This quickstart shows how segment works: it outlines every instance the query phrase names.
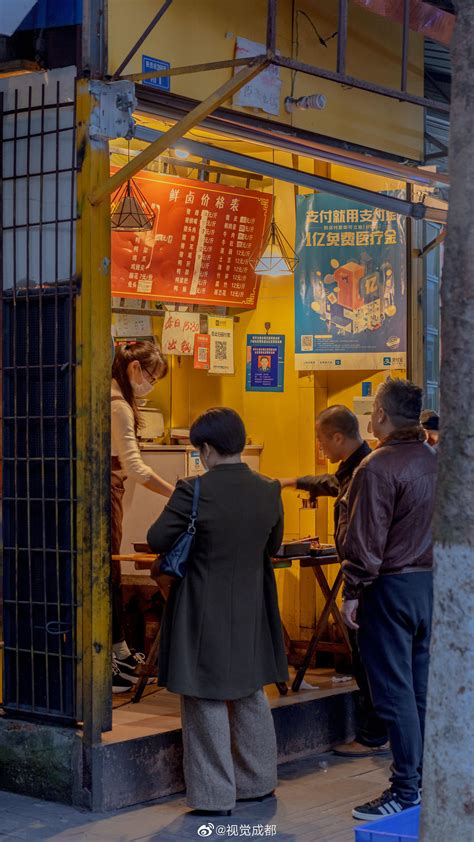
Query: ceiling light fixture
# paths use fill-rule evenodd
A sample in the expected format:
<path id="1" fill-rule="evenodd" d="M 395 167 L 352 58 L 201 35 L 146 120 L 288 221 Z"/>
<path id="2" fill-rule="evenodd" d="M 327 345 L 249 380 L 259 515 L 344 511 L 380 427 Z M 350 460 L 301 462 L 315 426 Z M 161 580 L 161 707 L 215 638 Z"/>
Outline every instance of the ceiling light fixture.
<path id="1" fill-rule="evenodd" d="M 257 275 L 265 275 L 273 277 L 288 276 L 293 274 L 299 260 L 294 250 L 275 221 L 275 183 L 273 178 L 272 183 L 272 219 L 265 233 L 262 244 L 259 248 L 257 253 L 251 255 L 249 262 Z M 274 150 L 273 152 L 273 164 L 274 162 Z"/>
<path id="2" fill-rule="evenodd" d="M 147 231 L 153 228 L 156 214 L 136 182 L 133 178 L 128 180 L 125 184 L 120 186 L 111 199 L 111 229 L 117 231 Z M 128 148 L 128 159 L 130 162 L 130 142 Z"/>
<path id="3" fill-rule="evenodd" d="M 262 246 L 264 252 L 259 252 L 259 256 L 251 256 L 250 260 L 250 264 L 257 275 L 266 275 L 274 277 L 292 275 L 299 261 L 289 242 L 284 236 L 281 230 L 277 225 L 273 218 L 266 232 Z"/>

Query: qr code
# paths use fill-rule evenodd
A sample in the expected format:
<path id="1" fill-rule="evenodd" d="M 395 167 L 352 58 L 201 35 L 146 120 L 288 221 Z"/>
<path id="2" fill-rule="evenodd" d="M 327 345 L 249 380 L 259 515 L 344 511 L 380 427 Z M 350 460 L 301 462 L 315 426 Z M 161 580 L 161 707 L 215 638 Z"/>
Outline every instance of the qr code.
<path id="1" fill-rule="evenodd" d="M 311 335 L 302 335 L 301 338 L 301 350 L 304 351 L 313 351 L 313 336 Z"/>
<path id="2" fill-rule="evenodd" d="M 223 361 L 227 360 L 227 342 L 223 341 L 216 340 L 215 345 L 215 356 L 216 360 Z"/>
<path id="3" fill-rule="evenodd" d="M 198 362 L 203 363 L 207 362 L 207 348 L 203 347 L 202 348 L 198 348 Z"/>

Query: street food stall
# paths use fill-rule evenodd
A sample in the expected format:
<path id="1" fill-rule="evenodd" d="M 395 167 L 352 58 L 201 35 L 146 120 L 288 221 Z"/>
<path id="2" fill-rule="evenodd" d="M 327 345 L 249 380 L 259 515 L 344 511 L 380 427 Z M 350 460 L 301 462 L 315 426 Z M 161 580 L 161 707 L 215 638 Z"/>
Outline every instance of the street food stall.
<path id="1" fill-rule="evenodd" d="M 168 360 L 169 374 L 158 382 L 141 407 L 143 425 L 138 432 L 143 461 L 168 483 L 203 471 L 198 454 L 189 442 L 189 427 L 196 416 L 210 406 L 230 405 L 245 419 L 248 437 L 244 457 L 252 468 L 274 477 L 324 473 L 331 469 L 314 432 L 315 417 L 330 404 L 344 403 L 357 414 L 363 436 L 370 440 L 368 421 L 377 384 L 389 373 L 403 373 L 406 365 L 406 242 L 403 218 L 397 212 L 397 191 L 382 209 L 370 203 L 369 190 L 364 202 L 303 189 L 278 178 L 291 157 L 277 148 L 232 140 L 222 134 L 199 130 L 200 142 L 206 140 L 207 158 L 197 153 L 193 132 L 180 145 L 146 167 L 112 197 L 112 334 L 117 345 L 151 339 L 159 344 Z M 332 504 L 322 497 L 317 503 L 303 493 L 284 492 L 286 544 L 305 540 L 323 548 L 327 556 L 299 547 L 285 563 L 277 559 L 275 567 L 289 661 L 299 672 L 292 681 L 297 691 L 309 665 L 349 665 L 349 645 L 337 604 L 342 578 L 333 546 Z M 150 611 L 151 587 L 149 572 L 152 560 L 136 554 L 146 548 L 146 532 L 167 501 L 132 481 L 125 482 L 123 534 L 120 556 L 125 604 L 140 605 L 142 636 L 139 649 L 153 652 L 161 612 Z M 137 155 L 146 143 L 136 139 L 130 143 L 116 141 L 111 151 L 111 172 Z M 160 131 L 164 122 L 144 111 L 137 118 L 144 131 Z M 223 166 L 211 156 L 224 145 L 235 151 L 235 166 Z M 401 184 L 381 177 L 370 184 L 381 191 Z M 272 178 L 258 172 L 263 159 L 272 162 Z M 295 183 L 307 167 L 308 159 L 299 157 Z M 348 178 L 348 171 L 334 165 L 333 176 Z M 254 155 L 245 155 L 246 169 L 240 167 L 243 151 Z"/>

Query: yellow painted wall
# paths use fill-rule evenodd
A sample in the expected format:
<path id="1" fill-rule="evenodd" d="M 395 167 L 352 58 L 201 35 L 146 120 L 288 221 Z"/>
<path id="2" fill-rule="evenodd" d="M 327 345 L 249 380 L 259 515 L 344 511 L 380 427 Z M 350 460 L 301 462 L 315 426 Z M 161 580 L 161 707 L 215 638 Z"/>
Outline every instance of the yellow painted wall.
<path id="1" fill-rule="evenodd" d="M 281 69 L 282 88 L 279 115 L 273 119 L 301 128 L 412 158 L 421 158 L 423 143 L 423 113 L 419 108 L 355 89 L 348 89 L 334 83 L 299 73 L 294 80 L 291 72 Z M 171 6 L 124 72 L 141 72 L 141 53 L 169 61 L 172 67 L 234 58 L 236 35 L 261 43 L 265 40 L 266 0 L 180 0 Z M 358 78 L 397 88 L 400 82 L 401 26 L 350 4 L 349 15 L 347 72 Z M 301 61 L 332 70 L 336 68 L 337 38 L 330 40 L 326 48 L 320 45 L 307 19 L 298 14 L 298 34 L 293 16 L 293 6 L 308 15 L 325 38 L 337 30 L 337 0 L 316 3 L 312 0 L 279 0 L 277 48 L 286 56 L 298 57 Z M 109 0 L 109 71 L 113 72 L 156 13 L 156 0 Z M 229 78 L 231 71 L 223 70 L 171 78 L 171 92 L 202 100 Z M 407 88 L 420 96 L 423 92 L 423 37 L 411 32 Z M 329 99 L 324 111 L 295 111 L 292 116 L 285 113 L 283 99 L 292 92 L 296 96 L 323 92 Z M 261 116 L 269 115 L 250 109 Z"/>

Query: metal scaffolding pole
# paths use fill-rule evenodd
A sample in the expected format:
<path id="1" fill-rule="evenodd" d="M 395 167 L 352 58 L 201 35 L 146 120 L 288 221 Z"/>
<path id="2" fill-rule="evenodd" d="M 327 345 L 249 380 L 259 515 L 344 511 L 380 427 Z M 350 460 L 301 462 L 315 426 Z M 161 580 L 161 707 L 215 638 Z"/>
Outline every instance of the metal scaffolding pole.
<path id="1" fill-rule="evenodd" d="M 113 80 L 117 79 L 125 68 L 129 63 L 149 35 L 171 5 L 174 0 L 166 0 L 163 4 L 148 26 L 146 28 L 114 73 L 112 78 Z"/>
<path id="2" fill-rule="evenodd" d="M 411 0 L 403 0 L 403 18 L 402 41 L 402 57 L 401 80 L 401 91 L 406 93 L 407 89 L 408 62 L 409 42 L 410 1 Z"/>
<path id="3" fill-rule="evenodd" d="M 345 74 L 346 64 L 347 39 L 348 19 L 348 5 L 347 0 L 339 0 L 339 14 L 337 38 L 337 72 L 341 74 Z"/>
<path id="4" fill-rule="evenodd" d="M 178 67 L 132 74 L 121 76 L 122 80 L 137 82 L 150 79 L 176 76 L 208 71 L 246 66 L 250 63 L 250 58 L 243 58 L 241 59 L 233 59 Z"/>

